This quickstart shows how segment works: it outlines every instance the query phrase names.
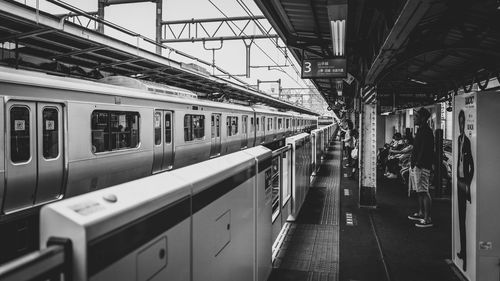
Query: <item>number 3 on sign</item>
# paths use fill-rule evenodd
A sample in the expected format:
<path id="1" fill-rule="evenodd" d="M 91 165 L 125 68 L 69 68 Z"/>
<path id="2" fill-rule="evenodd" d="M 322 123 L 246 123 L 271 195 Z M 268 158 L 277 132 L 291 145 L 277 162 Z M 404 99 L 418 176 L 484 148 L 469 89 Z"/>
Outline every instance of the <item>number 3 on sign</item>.
<path id="1" fill-rule="evenodd" d="M 311 62 L 305 62 L 305 68 L 304 72 L 307 73 L 309 73 L 311 70 Z"/>

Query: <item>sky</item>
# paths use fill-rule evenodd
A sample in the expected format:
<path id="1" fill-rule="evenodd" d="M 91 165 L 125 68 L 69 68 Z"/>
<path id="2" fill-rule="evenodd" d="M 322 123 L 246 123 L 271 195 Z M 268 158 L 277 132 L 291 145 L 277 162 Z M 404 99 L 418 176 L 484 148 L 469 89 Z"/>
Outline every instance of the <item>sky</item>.
<path id="1" fill-rule="evenodd" d="M 248 15 L 236 0 L 163 0 L 163 21 L 214 18 L 224 18 L 224 14 L 231 17 Z M 151 2 L 107 6 L 105 10 L 105 16 L 106 20 L 150 38 L 155 39 L 155 12 L 156 4 Z M 265 68 L 251 68 L 251 78 L 238 77 L 250 85 L 257 85 L 257 80 L 266 81 L 275 81 L 281 78 L 281 88 L 303 88 L 311 85 L 310 81 L 302 80 L 292 67 L 285 67 L 281 69 L 274 66 L 272 70 Z M 221 49 L 215 52 L 215 64 L 234 75 L 245 73 L 245 44 L 240 40 L 224 41 Z M 287 64 L 283 55 L 269 39 L 260 39 L 255 41 L 251 48 L 251 64 L 255 66 L 272 65 L 276 63 L 280 65 Z M 167 43 L 168 46 L 208 62 L 212 62 L 212 51 L 205 50 L 201 42 L 194 43 Z M 118 39 L 154 52 L 156 46 L 116 31 L 110 28 L 105 28 L 105 34 Z M 38 4 L 40 9 L 57 15 L 68 12 L 44 0 L 15 0 L 34 7 Z M 58 0 L 65 2 L 85 11 L 97 11 L 98 0 Z M 276 82 L 260 84 L 260 89 L 268 93 L 277 92 L 278 85 Z M 182 62 L 192 63 L 193 61 L 173 53 L 164 50 L 163 55 L 177 61 Z M 263 15 L 253 0 L 239 0 L 246 4 L 255 15 Z M 209 42 L 207 47 L 219 47 L 221 42 Z M 291 54 L 289 54 L 296 67 L 300 72 L 300 67 Z M 270 27 L 268 20 L 263 20 L 265 27 Z M 213 32 L 216 26 L 212 25 L 208 30 Z M 212 72 L 209 66 L 198 64 Z M 280 39 L 280 47 L 285 45 Z M 256 27 L 244 29 L 249 31 Z"/>
<path id="2" fill-rule="evenodd" d="M 212 18 L 223 18 L 221 11 L 228 16 L 249 16 L 236 0 L 163 0 L 163 21 Z M 156 4 L 151 2 L 107 6 L 105 10 L 105 19 L 118 25 L 150 38 L 155 39 L 155 12 Z M 311 83 L 300 78 L 300 66 L 289 52 L 289 56 L 299 71 L 299 76 L 292 67 L 275 68 L 251 68 L 251 78 L 238 77 L 250 85 L 257 85 L 257 80 L 266 81 L 273 81 L 281 79 L 281 88 L 297 88 L 308 87 Z M 221 49 L 215 52 L 215 64 L 232 74 L 245 74 L 245 46 L 243 40 L 234 40 L 232 41 L 224 41 Z M 257 39 L 251 47 L 251 65 L 265 66 L 278 64 L 282 65 L 287 64 L 284 56 L 269 39 Z M 202 41 L 193 43 L 167 43 L 168 46 L 212 63 L 212 51 L 204 49 Z M 151 51 L 156 50 L 153 45 L 111 29 L 105 27 L 105 34 Z M 40 9 L 55 14 L 66 13 L 68 12 L 44 0 L 17 0 L 33 7 L 38 3 Z M 63 1 L 85 11 L 97 11 L 97 0 L 65 0 Z M 163 55 L 177 61 L 191 63 L 193 61 L 167 51 L 163 51 Z M 263 15 L 253 0 L 242 0 L 255 15 Z M 267 92 L 275 91 L 279 84 L 273 82 L 269 83 L 261 83 L 259 88 Z M 220 41 L 207 42 L 206 48 L 215 48 L 220 47 Z M 216 26 L 209 24 L 209 32 L 213 32 Z M 245 31 L 253 31 L 256 26 L 248 26 Z M 269 28 L 270 24 L 263 19 L 264 27 Z M 213 73 L 209 66 L 198 64 Z M 279 46 L 285 46 L 283 42 L 279 41 Z M 242 29 L 243 23 L 239 23 Z M 264 55 L 263 50 L 268 56 Z"/>

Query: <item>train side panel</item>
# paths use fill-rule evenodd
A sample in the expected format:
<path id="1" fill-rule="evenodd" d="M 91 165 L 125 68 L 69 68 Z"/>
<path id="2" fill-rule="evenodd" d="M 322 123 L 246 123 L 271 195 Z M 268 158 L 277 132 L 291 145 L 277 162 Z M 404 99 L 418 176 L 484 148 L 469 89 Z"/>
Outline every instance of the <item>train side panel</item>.
<path id="1" fill-rule="evenodd" d="M 152 120 L 153 112 L 151 108 L 114 105 L 82 103 L 68 103 L 68 117 L 69 169 L 66 196 L 72 196 L 147 176 L 151 174 L 152 161 L 153 157 L 152 148 Z M 137 112 L 139 116 L 139 143 L 136 148 L 129 148 L 120 150 L 97 152 L 92 138 L 99 138 L 95 131 L 92 134 L 92 115 L 94 111 L 107 112 Z"/>
<path id="2" fill-rule="evenodd" d="M 222 154 L 227 154 L 235 152 L 241 150 L 241 126 L 242 114 L 237 112 L 224 112 L 222 115 L 223 120 L 222 122 L 223 126 L 222 130 L 223 142 L 223 147 Z M 237 122 L 236 122 L 234 118 L 237 118 Z"/>
<path id="3" fill-rule="evenodd" d="M 174 169 L 182 167 L 209 159 L 211 145 L 210 140 L 210 119 L 211 117 L 210 112 L 198 110 L 180 110 L 175 112 L 174 123 L 175 121 L 174 132 L 175 130 L 174 144 L 175 148 Z M 189 131 L 186 130 L 185 126 L 185 122 L 189 122 L 189 116 L 204 116 L 203 127 L 203 138 L 194 138 L 190 141 Z M 202 122 L 199 119 L 194 122 Z"/>

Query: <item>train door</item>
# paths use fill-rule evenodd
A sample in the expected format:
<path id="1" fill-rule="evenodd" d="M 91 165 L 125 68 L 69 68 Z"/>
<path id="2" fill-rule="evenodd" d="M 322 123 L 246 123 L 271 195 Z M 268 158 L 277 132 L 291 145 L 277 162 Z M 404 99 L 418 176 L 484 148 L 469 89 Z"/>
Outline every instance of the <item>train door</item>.
<path id="1" fill-rule="evenodd" d="M 246 148 L 248 145 L 248 117 L 247 115 L 243 115 L 242 118 L 242 133 L 241 148 Z"/>
<path id="2" fill-rule="evenodd" d="M 211 146 L 210 157 L 216 156 L 220 155 L 221 149 L 221 114 L 216 113 L 218 114 L 212 114 L 211 117 Z"/>
<path id="3" fill-rule="evenodd" d="M 155 110 L 153 121 L 154 123 L 154 144 L 153 171 L 151 172 L 155 173 L 167 170 L 172 169 L 173 165 L 173 160 L 174 156 L 173 152 L 172 123 L 173 117 L 171 111 L 159 110 Z"/>
<path id="4" fill-rule="evenodd" d="M 63 121 L 63 112 L 61 104 L 35 102 L 9 101 L 6 105 L 6 130 L 7 134 L 6 169 L 6 189 L 4 203 L 4 212 L 9 212 L 56 199 L 62 195 L 63 189 L 64 164 Z"/>

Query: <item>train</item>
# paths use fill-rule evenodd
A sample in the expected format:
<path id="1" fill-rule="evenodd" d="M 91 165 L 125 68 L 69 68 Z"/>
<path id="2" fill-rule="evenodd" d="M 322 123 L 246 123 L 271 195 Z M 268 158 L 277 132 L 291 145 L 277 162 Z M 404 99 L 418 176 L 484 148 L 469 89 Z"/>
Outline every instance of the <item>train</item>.
<path id="1" fill-rule="evenodd" d="M 51 75 L 39 72 L 0 67 L 0 114 L 5 121 L 0 122 L 0 131 L 5 132 L 0 139 L 0 221 L 4 221 L 18 214 L 23 214 L 51 202 L 192 164 L 259 145 L 274 147 L 282 146 L 286 137 L 303 132 L 309 132 L 318 126 L 317 116 L 275 110 L 261 106 L 245 106 L 198 99 L 196 93 L 183 89 L 128 77 L 112 76 L 95 81 Z"/>

